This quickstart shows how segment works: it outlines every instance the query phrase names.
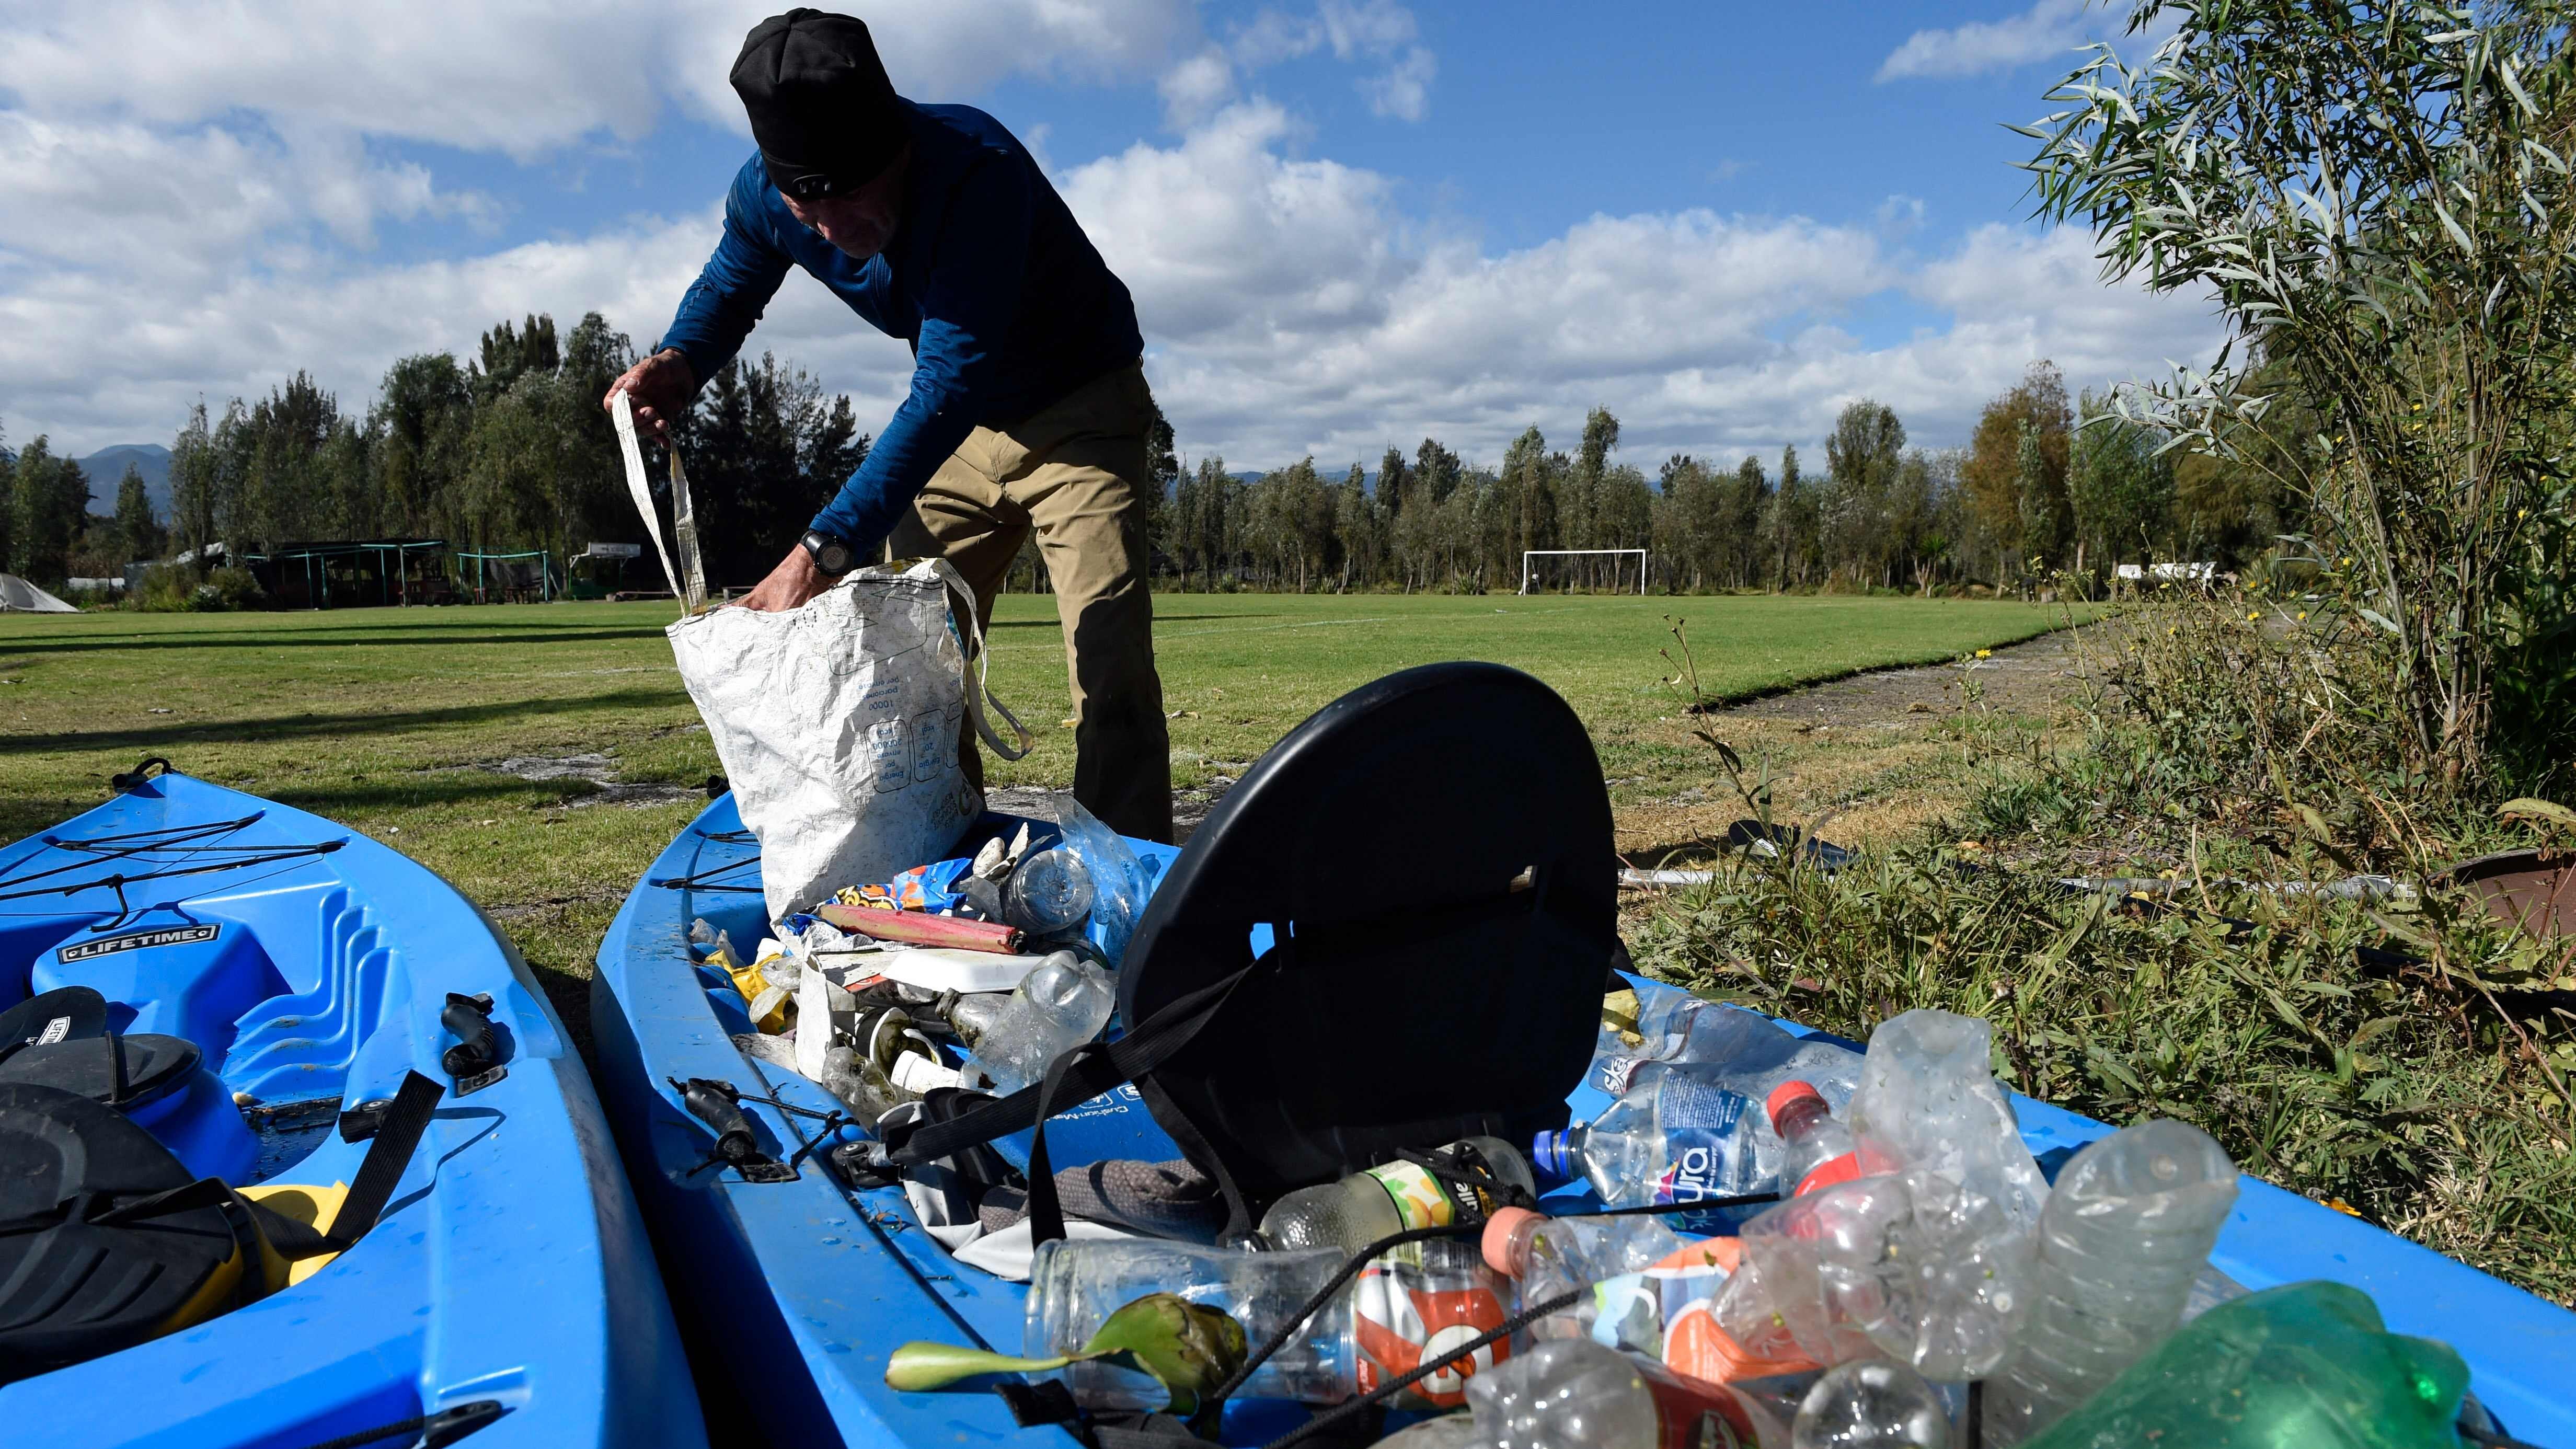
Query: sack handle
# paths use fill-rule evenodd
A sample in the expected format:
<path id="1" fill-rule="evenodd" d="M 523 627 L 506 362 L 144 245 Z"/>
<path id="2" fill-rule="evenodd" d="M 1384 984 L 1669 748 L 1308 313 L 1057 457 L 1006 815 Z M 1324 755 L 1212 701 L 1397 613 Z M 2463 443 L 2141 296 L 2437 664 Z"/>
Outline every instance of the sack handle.
<path id="1" fill-rule="evenodd" d="M 1035 737 L 998 698 L 990 696 L 986 642 L 974 592 L 953 564 L 942 556 L 926 560 L 935 576 L 941 579 L 956 597 L 963 598 L 967 623 L 965 633 L 975 671 L 975 677 L 964 691 L 970 716 L 980 738 L 1005 760 L 1015 761 L 1026 756 L 1034 747 Z M 986 702 L 1010 724 L 1018 739 L 1017 747 L 1004 743 L 987 719 L 983 709 Z"/>
<path id="2" fill-rule="evenodd" d="M 674 533 L 682 567 L 675 570 L 671 549 L 666 547 L 643 461 L 629 393 L 623 388 L 612 396 L 611 413 L 620 442 L 629 492 L 652 541 L 673 594 L 680 601 L 684 618 L 697 612 L 705 604 L 706 588 L 696 533 L 691 496 L 677 446 L 668 448 L 670 480 L 673 494 Z"/>

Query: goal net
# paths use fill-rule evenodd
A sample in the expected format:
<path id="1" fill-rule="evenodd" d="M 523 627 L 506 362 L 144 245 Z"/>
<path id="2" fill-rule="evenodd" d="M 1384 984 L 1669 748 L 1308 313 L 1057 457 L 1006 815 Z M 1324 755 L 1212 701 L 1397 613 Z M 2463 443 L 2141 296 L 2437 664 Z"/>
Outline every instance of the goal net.
<path id="1" fill-rule="evenodd" d="M 1601 591 L 1646 593 L 1647 549 L 1583 549 L 1579 550 L 1528 550 L 1523 552 L 1523 576 L 1519 593 L 1546 592 Z"/>

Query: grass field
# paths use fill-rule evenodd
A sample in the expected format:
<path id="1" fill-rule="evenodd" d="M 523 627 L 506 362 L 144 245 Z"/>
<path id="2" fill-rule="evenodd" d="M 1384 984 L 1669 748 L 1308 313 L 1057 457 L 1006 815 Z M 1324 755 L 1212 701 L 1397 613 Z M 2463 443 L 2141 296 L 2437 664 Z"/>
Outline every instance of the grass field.
<path id="1" fill-rule="evenodd" d="M 158 753 L 188 772 L 326 815 L 386 840 L 441 872 L 499 917 L 557 989 L 587 975 L 596 941 L 639 871 L 704 800 L 674 788 L 637 802 L 582 778 L 533 780 L 487 768 L 501 761 L 602 755 L 617 781 L 694 788 L 719 767 L 661 637 L 669 605 L 601 603 L 283 614 L 0 616 L 0 838 L 16 839 L 100 801 L 108 775 Z M 2031 636 L 2065 620 L 2057 610 L 2007 603 L 1835 597 L 1615 598 L 1173 595 L 1161 598 L 1157 638 L 1179 786 L 1237 774 L 1299 719 L 1348 688 L 1407 665 L 1452 658 L 1493 659 L 1531 671 L 1565 694 L 1590 724 L 1617 798 L 1630 803 L 1707 781 L 1706 754 L 1688 738 L 1662 657 L 1668 613 L 1687 617 L 1703 684 L 1721 696 L 1748 696 L 1889 664 L 1929 662 Z M 996 771 L 996 783 L 1066 783 L 1073 764 L 1060 636 L 1051 596 L 1006 597 L 993 633 L 993 688 L 1041 737 L 1028 759 Z"/>

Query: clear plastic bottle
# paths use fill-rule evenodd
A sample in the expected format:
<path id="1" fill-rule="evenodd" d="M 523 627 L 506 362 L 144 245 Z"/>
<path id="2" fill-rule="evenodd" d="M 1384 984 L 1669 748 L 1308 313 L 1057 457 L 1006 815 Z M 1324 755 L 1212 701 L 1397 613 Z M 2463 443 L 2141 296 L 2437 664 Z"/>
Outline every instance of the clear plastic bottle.
<path id="1" fill-rule="evenodd" d="M 1620 1207 L 1648 1203 L 1686 1203 L 1760 1192 L 1776 1184 L 1776 1168 L 1766 1172 L 1756 1140 L 1762 1113 L 1741 1093 L 1727 1088 L 1715 1075 L 1692 1068 L 1664 1066 L 1640 1074 L 1637 1085 L 1590 1124 L 1537 1135 L 1531 1157 L 1540 1168 L 1560 1178 L 1587 1180 L 1606 1206 Z M 1681 1226 L 1694 1231 L 1740 1223 L 1758 1208 L 1688 1214 Z"/>
<path id="2" fill-rule="evenodd" d="M 1093 881 L 1082 861 L 1068 849 L 1053 848 L 1039 852 L 1020 863 L 1005 882 L 1003 909 L 1005 921 L 1034 937 L 1054 937 L 1081 924 L 1091 911 L 1096 896 Z"/>
<path id="3" fill-rule="evenodd" d="M 1952 1426 L 1939 1395 L 1919 1374 L 1904 1365 L 1873 1359 L 1843 1364 L 1825 1373 L 1806 1394 L 1797 1411 L 1791 1438 L 1792 1449 L 1950 1449 Z"/>
<path id="4" fill-rule="evenodd" d="M 1992 1029 L 1980 1019 L 1929 1008 L 1907 1011 L 1881 1024 L 1873 1033 L 1845 1120 L 1860 1148 L 1863 1171 L 1878 1173 L 1919 1166 L 1933 1169 L 1973 1193 L 1992 1201 L 2020 1233 L 2034 1232 L 2049 1188 L 2020 1132 L 2010 1097 L 1992 1075 Z"/>
<path id="5" fill-rule="evenodd" d="M 1772 1091 L 1766 1102 L 1766 1112 L 1783 1149 L 1778 1179 L 1794 1196 L 1860 1176 L 1851 1133 L 1831 1113 L 1829 1105 L 1812 1083 L 1792 1079 Z"/>
<path id="6" fill-rule="evenodd" d="M 912 1099 L 912 1095 L 900 1090 L 876 1064 L 849 1046 L 832 1046 L 824 1054 L 819 1084 L 858 1115 L 864 1125 L 873 1128 L 877 1121 L 898 1104 Z"/>
<path id="7" fill-rule="evenodd" d="M 1988 1435 L 1999 1446 L 2017 1443 L 2050 1427 L 2155 1348 L 2179 1326 L 2194 1284 L 2239 1192 L 2239 1172 L 2215 1139 L 2189 1124 L 2160 1119 L 2129 1127 L 2085 1146 L 2063 1168 L 2041 1218 L 2028 1324 L 1989 1392 Z"/>
<path id="8" fill-rule="evenodd" d="M 1114 1005 L 1114 989 L 1107 974 L 1069 951 L 1054 953 L 1027 975 L 976 1041 L 969 1073 L 980 1072 L 998 1094 L 1012 1093 L 1039 1080 L 1058 1054 L 1095 1038 L 1107 1023 Z"/>
<path id="9" fill-rule="evenodd" d="M 1480 1241 L 1485 1261 L 1498 1272 L 1525 1285 L 1524 1297 L 1536 1301 L 1557 1295 L 1539 1291 L 1536 1283 L 1550 1279 L 1568 1285 L 1640 1271 L 1682 1249 L 1688 1242 L 1655 1216 L 1553 1218 L 1525 1208 L 1505 1207 L 1492 1216 Z"/>
<path id="10" fill-rule="evenodd" d="M 1466 1391 L 1480 1438 L 1498 1449 L 1666 1449 L 1670 1446 L 1715 1444 L 1780 1445 L 1789 1441 L 1785 1427 L 1758 1405 L 1731 1389 L 1682 1377 L 1659 1365 L 1583 1339 L 1561 1339 L 1541 1343 L 1469 1381 Z"/>
<path id="11" fill-rule="evenodd" d="M 1471 1245 L 1441 1241 L 1414 1245 L 1375 1261 L 1310 1319 L 1246 1382 L 1241 1397 L 1291 1399 L 1313 1404 L 1338 1403 L 1460 1349 L 1507 1320 L 1508 1287 L 1478 1260 Z M 1248 1252 L 1149 1239 L 1056 1241 L 1040 1246 L 1032 1265 L 1022 1352 L 1036 1357 L 1077 1352 L 1113 1311 L 1147 1294 L 1169 1292 L 1226 1310 L 1242 1325 L 1250 1342 L 1265 1342 L 1344 1265 L 1348 1256 L 1339 1249 Z M 1059 1374 L 1079 1403 L 1090 1408 L 1161 1408 L 1169 1397 L 1151 1377 L 1108 1361 L 1071 1364 Z M 1455 1408 L 1476 1377 L 1511 1358 L 1507 1340 L 1492 1344 L 1427 1377 L 1391 1401 L 1398 1408 Z"/>
<path id="12" fill-rule="evenodd" d="M 1262 1240 L 1274 1249 L 1331 1247 L 1350 1254 L 1383 1237 L 1413 1228 L 1445 1226 L 1461 1219 L 1460 1206 L 1449 1186 L 1415 1163 L 1399 1160 L 1329 1183 L 1296 1190 L 1277 1200 L 1258 1226 Z M 1525 1158 L 1508 1144 L 1492 1137 L 1470 1137 L 1441 1150 L 1479 1160 L 1498 1182 L 1535 1197 L 1535 1184 Z M 1480 1201 L 1469 1205 L 1475 1215 L 1489 1217 L 1504 1204 L 1500 1197 L 1480 1192 Z"/>

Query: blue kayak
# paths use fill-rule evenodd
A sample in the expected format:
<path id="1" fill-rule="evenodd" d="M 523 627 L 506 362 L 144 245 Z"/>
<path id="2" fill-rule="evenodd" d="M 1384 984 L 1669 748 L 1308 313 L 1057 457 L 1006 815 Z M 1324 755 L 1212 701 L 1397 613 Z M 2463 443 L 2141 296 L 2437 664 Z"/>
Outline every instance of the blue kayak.
<path id="1" fill-rule="evenodd" d="M 720 969 L 697 962 L 687 932 L 699 917 L 743 942 L 766 934 L 756 850 L 727 797 L 719 798 L 671 843 L 626 901 L 600 949 L 592 1015 L 606 1102 L 680 1309 L 700 1330 L 700 1374 L 771 1442 L 860 1446 L 1068 1443 L 1061 1428 L 1020 1428 L 995 1394 L 895 1392 L 881 1381 L 888 1353 L 907 1340 L 931 1339 L 1020 1352 L 1026 1288 L 959 1264 L 917 1227 L 898 1187 L 850 1187 L 827 1169 L 812 1119 L 744 1101 L 765 1146 L 781 1159 L 812 1148 L 792 1178 L 752 1181 L 729 1169 L 708 1171 L 710 1128 L 686 1110 L 674 1080 L 717 1079 L 822 1115 L 837 1105 L 817 1085 L 736 1051 L 728 1037 L 751 1030 L 746 1003 Z M 2450 1342 L 2473 1368 L 2472 1389 L 2514 1435 L 2534 1444 L 2576 1449 L 2576 1314 L 2363 1222 L 2249 1177 L 2211 1261 L 2250 1289 L 2309 1279 L 2339 1280 L 2372 1294 L 2392 1330 Z M 1181 1151 L 1133 1100 L 1110 1100 L 1051 1124 L 1047 1141 L 1056 1167 L 1113 1157 L 1171 1160 Z M 2080 1145 L 2115 1129 L 2032 1099 L 2016 1098 L 2022 1130 L 2035 1153 Z M 1227 1405 L 1224 1442 L 1259 1444 L 1306 1421 L 1299 1405 L 1241 1401 Z M 1568 1098 L 1574 1120 L 1590 1120 L 1611 1102 L 1589 1079 Z M 1131 841 L 1158 878 L 1177 855 L 1171 848 Z M 1015 1166 L 1025 1165 L 1026 1137 L 998 1144 Z"/>
<path id="2" fill-rule="evenodd" d="M 359 1177 L 377 1133 L 405 1113 L 417 1147 L 390 1157 L 373 1228 L 299 1267 L 285 1286 L 105 1353 L 0 1383 L 0 1437 L 13 1446 L 406 1446 L 431 1437 L 474 1447 L 704 1444 L 693 1385 L 641 1222 L 586 1072 L 525 964 L 486 917 L 434 873 L 345 826 L 179 774 L 136 773 L 110 802 L 0 852 L 0 1010 L 43 1019 L 53 1002 L 105 1004 L 102 1041 L 125 1044 L 105 1125 L 172 1159 L 180 1178 L 217 1179 L 267 1210 L 308 1203 L 317 1229 L 376 1188 Z M 69 1007 L 0 1056 L 0 1084 L 81 1025 Z"/>

